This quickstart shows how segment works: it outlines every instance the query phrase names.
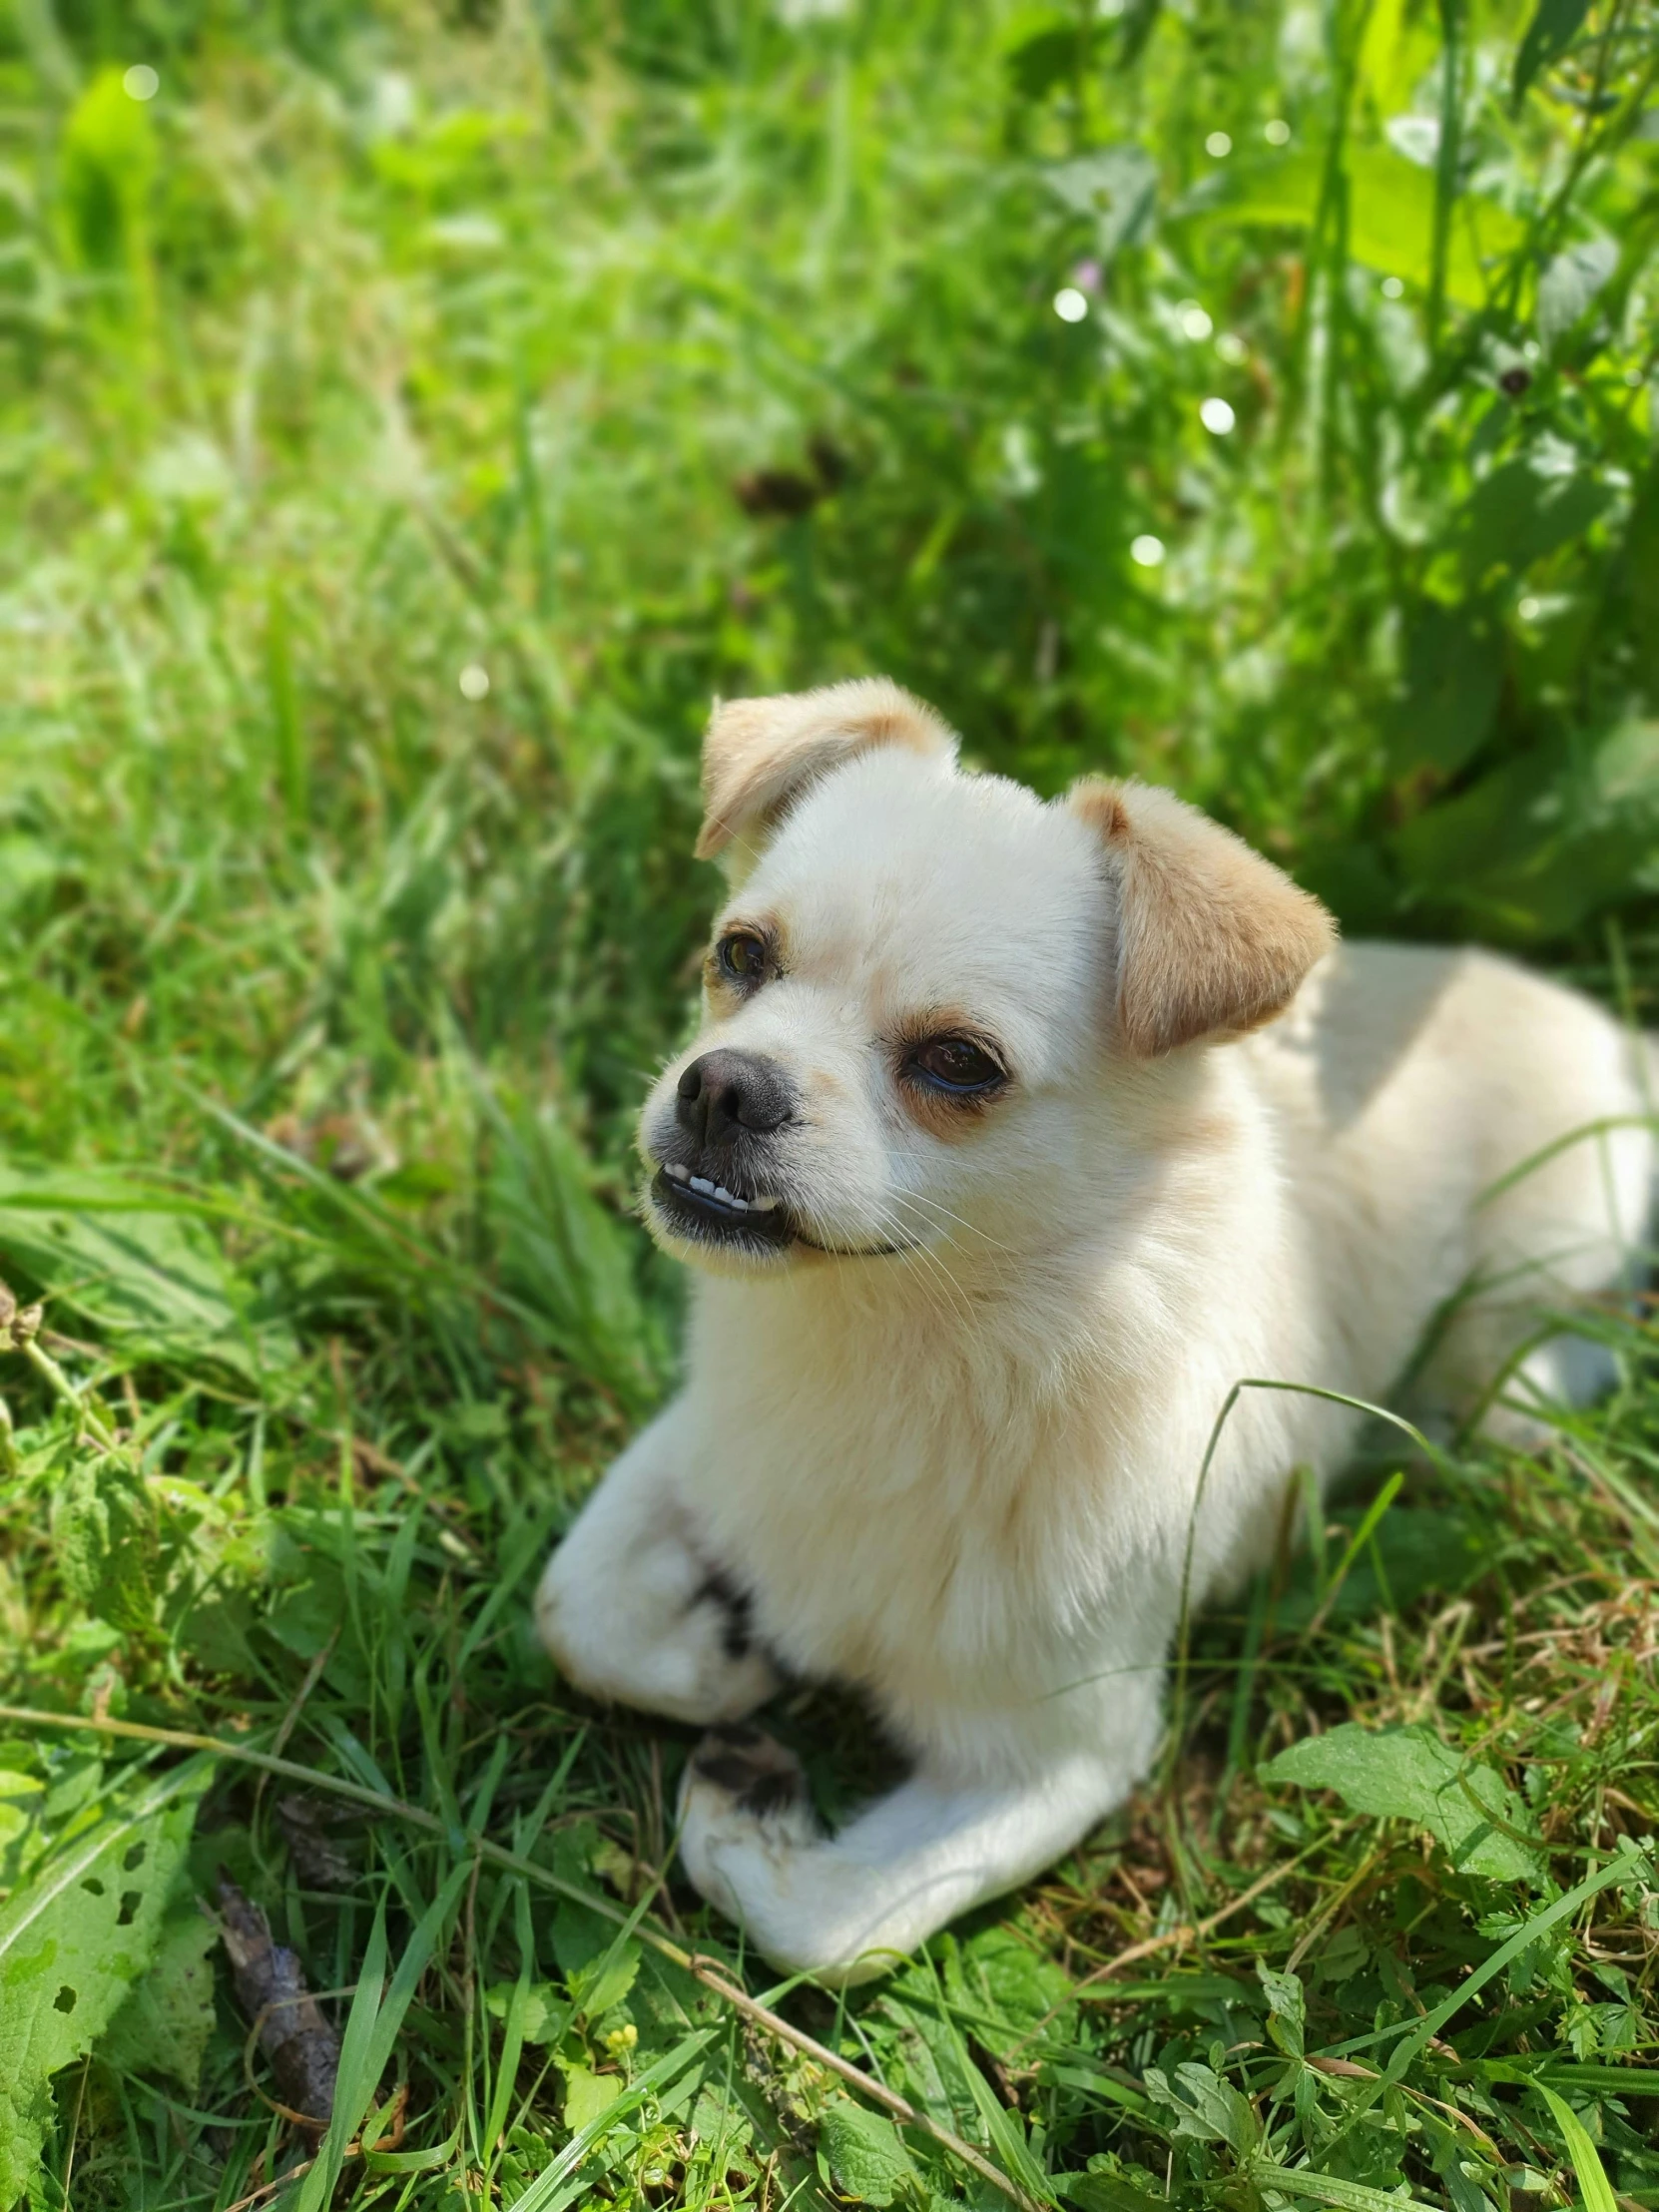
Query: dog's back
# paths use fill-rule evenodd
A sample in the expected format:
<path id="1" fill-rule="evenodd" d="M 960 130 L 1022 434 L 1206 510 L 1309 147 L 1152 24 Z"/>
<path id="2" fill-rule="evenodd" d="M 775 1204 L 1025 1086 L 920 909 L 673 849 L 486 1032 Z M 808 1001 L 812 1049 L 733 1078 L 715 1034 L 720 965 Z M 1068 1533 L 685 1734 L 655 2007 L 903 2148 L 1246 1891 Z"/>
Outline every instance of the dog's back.
<path id="1" fill-rule="evenodd" d="M 1244 1047 L 1281 1120 L 1286 1188 L 1317 1243 L 1319 1272 L 1340 1309 L 1352 1298 L 1358 1368 L 1379 1371 L 1421 1333 L 1424 1312 L 1440 1317 L 1412 1396 L 1419 1409 L 1467 1413 L 1539 1327 L 1538 1314 L 1628 1286 L 1645 1263 L 1655 1165 L 1652 1046 L 1579 994 L 1487 952 L 1356 942 L 1321 964 L 1287 1017 Z M 1560 1339 L 1524 1355 L 1524 1379 L 1556 1397 L 1582 1397 L 1597 1377 Z M 1487 1426 L 1530 1437 L 1525 1421 L 1494 1410 Z"/>

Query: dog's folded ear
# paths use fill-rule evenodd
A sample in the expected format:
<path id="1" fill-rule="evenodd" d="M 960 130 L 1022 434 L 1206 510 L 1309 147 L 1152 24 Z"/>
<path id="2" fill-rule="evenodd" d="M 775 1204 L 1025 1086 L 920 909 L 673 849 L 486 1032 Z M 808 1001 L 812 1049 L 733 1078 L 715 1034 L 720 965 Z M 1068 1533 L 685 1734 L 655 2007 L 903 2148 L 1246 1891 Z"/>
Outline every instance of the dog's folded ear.
<path id="1" fill-rule="evenodd" d="M 1165 791 L 1145 785 L 1090 779 L 1073 788 L 1067 804 L 1098 833 L 1106 854 L 1117 902 L 1115 1005 L 1117 1041 L 1135 1057 L 1153 1057 L 1195 1040 L 1245 1033 L 1283 1012 L 1308 972 L 1336 941 L 1335 924 L 1324 906 L 1231 832 Z"/>
<path id="2" fill-rule="evenodd" d="M 858 754 L 877 747 L 899 746 L 924 754 L 953 757 L 956 740 L 932 711 L 885 678 L 849 681 L 810 692 L 717 703 L 705 740 L 703 759 L 704 821 L 695 850 L 699 858 L 715 857 L 736 840 L 747 840 L 770 825 L 807 786 Z"/>

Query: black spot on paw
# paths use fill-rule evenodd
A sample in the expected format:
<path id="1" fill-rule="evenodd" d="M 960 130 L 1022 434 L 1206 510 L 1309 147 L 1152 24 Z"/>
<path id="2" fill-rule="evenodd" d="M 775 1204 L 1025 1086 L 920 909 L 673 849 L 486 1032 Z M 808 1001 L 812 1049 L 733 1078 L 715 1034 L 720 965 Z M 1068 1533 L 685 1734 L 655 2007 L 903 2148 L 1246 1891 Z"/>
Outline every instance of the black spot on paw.
<path id="1" fill-rule="evenodd" d="M 805 1795 L 804 1778 L 799 1770 L 788 1772 L 776 1772 L 756 1778 L 742 1795 L 740 1802 L 746 1810 L 757 1816 L 766 1816 L 782 1812 L 800 1803 Z"/>
<path id="2" fill-rule="evenodd" d="M 742 1797 L 753 1779 L 748 1764 L 736 1753 L 728 1754 L 717 1751 L 699 1755 L 696 1761 L 696 1770 L 700 1777 L 714 1783 L 735 1796 Z"/>
<path id="3" fill-rule="evenodd" d="M 717 1724 L 710 1728 L 705 1739 L 741 1752 L 751 1752 L 771 1741 L 757 1725 L 742 1721 Z"/>
<path id="4" fill-rule="evenodd" d="M 743 1723 L 724 1725 L 711 1730 L 693 1756 L 694 1773 L 731 1795 L 740 1808 L 759 1818 L 774 1815 L 806 1801 L 805 1775 L 794 1755 L 759 1728 Z"/>

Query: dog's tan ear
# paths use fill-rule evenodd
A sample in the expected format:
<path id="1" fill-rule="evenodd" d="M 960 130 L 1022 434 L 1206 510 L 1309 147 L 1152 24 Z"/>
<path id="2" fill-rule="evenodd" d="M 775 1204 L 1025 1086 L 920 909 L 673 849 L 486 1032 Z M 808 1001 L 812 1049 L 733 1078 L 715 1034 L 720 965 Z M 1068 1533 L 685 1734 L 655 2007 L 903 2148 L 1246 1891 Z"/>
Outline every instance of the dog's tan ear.
<path id="1" fill-rule="evenodd" d="M 1230 831 L 1157 787 L 1090 779 L 1073 788 L 1068 804 L 1095 830 L 1105 849 L 1117 893 L 1116 1016 L 1118 1040 L 1133 1055 L 1150 1058 L 1197 1039 L 1245 1033 L 1283 1012 L 1308 972 L 1336 941 L 1335 923 L 1323 905 Z"/>
<path id="2" fill-rule="evenodd" d="M 703 757 L 704 821 L 695 850 L 700 859 L 716 856 L 734 840 L 770 824 L 805 786 L 858 754 L 879 746 L 903 746 L 922 754 L 953 756 L 956 739 L 933 712 L 887 679 L 873 678 L 851 681 L 806 693 L 733 701 L 716 706 L 705 741 Z"/>

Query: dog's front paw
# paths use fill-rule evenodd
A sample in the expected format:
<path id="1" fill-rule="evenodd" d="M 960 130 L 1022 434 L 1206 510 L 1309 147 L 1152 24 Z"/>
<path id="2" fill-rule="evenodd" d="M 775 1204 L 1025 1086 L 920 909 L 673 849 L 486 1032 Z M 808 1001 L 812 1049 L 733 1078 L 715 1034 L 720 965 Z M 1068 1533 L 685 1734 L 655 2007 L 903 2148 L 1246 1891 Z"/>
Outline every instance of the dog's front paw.
<path id="1" fill-rule="evenodd" d="M 698 1891 L 734 1920 L 745 1920 L 745 1894 L 761 1861 L 769 1875 L 780 1874 L 789 1858 L 821 1840 L 801 1762 L 772 1736 L 750 1724 L 715 1727 L 701 1741 L 688 1764 L 681 1794 L 681 1856 Z"/>

